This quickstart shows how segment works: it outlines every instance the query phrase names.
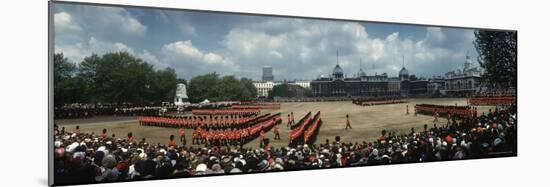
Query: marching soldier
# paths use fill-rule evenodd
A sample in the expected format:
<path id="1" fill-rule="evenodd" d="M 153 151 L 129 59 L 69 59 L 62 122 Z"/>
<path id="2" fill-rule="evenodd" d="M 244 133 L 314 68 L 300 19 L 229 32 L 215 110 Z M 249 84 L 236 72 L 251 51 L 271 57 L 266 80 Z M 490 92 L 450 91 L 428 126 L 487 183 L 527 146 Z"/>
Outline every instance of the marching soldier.
<path id="1" fill-rule="evenodd" d="M 351 129 L 352 129 L 351 124 L 351 122 L 348 114 L 346 114 L 346 125 L 345 129 L 347 130 L 348 128 Z"/>
<path id="2" fill-rule="evenodd" d="M 277 126 L 274 127 L 274 131 L 275 137 L 274 135 L 274 140 L 280 140 L 281 138 L 280 139 L 279 127 Z"/>
<path id="3" fill-rule="evenodd" d="M 265 140 L 265 134 L 263 128 L 260 132 L 260 139 L 262 142 L 264 138 Z"/>
<path id="4" fill-rule="evenodd" d="M 180 141 L 184 146 L 186 145 L 185 130 L 182 126 L 179 130 L 180 140 Z"/>
<path id="5" fill-rule="evenodd" d="M 177 144 L 174 140 L 174 135 L 170 135 L 169 139 L 168 146 L 176 146 Z"/>
<path id="6" fill-rule="evenodd" d="M 290 114 L 288 114 L 287 121 L 287 128 L 289 128 L 291 124 L 291 121 Z"/>
<path id="7" fill-rule="evenodd" d="M 199 139 L 199 130 L 198 132 L 199 127 L 196 127 L 192 134 L 192 144 L 196 144 L 194 143 L 198 144 L 196 145 L 200 144 Z"/>

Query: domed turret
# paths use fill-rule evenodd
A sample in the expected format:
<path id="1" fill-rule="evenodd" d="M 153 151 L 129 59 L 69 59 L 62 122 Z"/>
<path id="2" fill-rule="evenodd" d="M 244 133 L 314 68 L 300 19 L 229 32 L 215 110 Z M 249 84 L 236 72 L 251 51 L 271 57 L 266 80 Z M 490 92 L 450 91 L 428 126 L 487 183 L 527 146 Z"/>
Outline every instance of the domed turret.
<path id="1" fill-rule="evenodd" d="M 399 72 L 399 79 L 403 81 L 403 80 L 407 80 L 409 79 L 409 75 L 408 70 L 405 68 L 404 57 L 403 55 L 402 68 Z"/>
<path id="2" fill-rule="evenodd" d="M 360 76 L 358 77 L 363 77 L 367 76 L 366 73 L 361 70 L 360 70 L 358 74 Z"/>
<path id="3" fill-rule="evenodd" d="M 399 73 L 399 76 L 400 80 L 408 80 L 409 78 L 408 70 L 404 67 L 403 66 Z"/>
<path id="4" fill-rule="evenodd" d="M 466 61 L 464 63 L 463 71 L 466 72 L 472 68 L 472 62 L 470 58 L 470 56 L 466 55 Z"/>
<path id="5" fill-rule="evenodd" d="M 338 63 L 333 70 L 333 77 L 336 79 L 342 79 L 343 77 L 343 70 L 339 65 Z"/>

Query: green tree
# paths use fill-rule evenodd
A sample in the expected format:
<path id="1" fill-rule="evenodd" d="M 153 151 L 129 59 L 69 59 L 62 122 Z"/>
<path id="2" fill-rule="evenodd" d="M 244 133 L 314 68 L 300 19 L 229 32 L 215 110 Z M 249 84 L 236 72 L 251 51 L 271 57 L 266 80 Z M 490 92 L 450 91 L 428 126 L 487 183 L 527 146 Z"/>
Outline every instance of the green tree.
<path id="1" fill-rule="evenodd" d="M 96 89 L 96 73 L 97 67 L 101 59 L 102 58 L 95 54 L 90 55 L 92 56 L 85 57 L 79 65 L 79 67 L 77 76 L 80 80 L 83 87 L 82 94 L 81 92 L 83 101 L 81 102 L 93 103 L 100 102 L 97 98 L 98 93 Z"/>
<path id="2" fill-rule="evenodd" d="M 256 97 L 256 90 L 250 79 L 244 78 L 238 79 L 231 75 L 222 77 L 215 73 L 209 73 L 211 74 L 200 75 L 193 78 L 189 81 L 188 88 L 188 92 L 191 102 L 200 102 L 206 99 L 213 101 L 225 101 L 229 100 L 236 101 L 244 101 L 252 99 Z"/>
<path id="3" fill-rule="evenodd" d="M 74 80 L 72 80 L 75 73 L 77 69 L 75 64 L 71 63 L 62 53 L 54 54 L 54 71 L 53 75 L 54 79 L 54 105 L 61 106 L 66 103 L 70 102 L 72 100 L 70 96 L 71 92 L 74 92 L 74 89 L 70 87 L 74 84 Z"/>
<path id="4" fill-rule="evenodd" d="M 242 83 L 233 76 L 225 76 L 220 79 L 220 80 L 215 89 L 219 90 L 221 94 L 215 99 L 218 101 L 235 100 L 239 100 L 244 99 L 244 94 L 245 96 L 246 89 Z"/>
<path id="5" fill-rule="evenodd" d="M 156 71 L 155 76 L 155 81 L 151 84 L 154 85 L 154 97 L 152 98 L 156 98 L 155 102 L 171 102 L 175 96 L 176 86 L 177 88 L 177 83 L 179 83 L 175 70 L 171 68 L 167 68 L 165 69 Z"/>
<path id="6" fill-rule="evenodd" d="M 296 95 L 297 94 L 289 90 L 289 88 L 288 84 L 282 84 L 274 86 L 272 90 L 268 93 L 268 97 L 271 99 L 273 99 L 275 97 L 295 97 Z"/>
<path id="7" fill-rule="evenodd" d="M 192 103 L 193 102 L 200 102 L 206 99 L 212 100 L 215 99 L 219 94 L 220 96 L 220 90 L 215 86 L 219 83 L 219 78 L 218 74 L 214 73 L 210 73 L 210 74 L 201 75 L 194 77 L 189 81 L 188 90 L 189 97 Z"/>
<path id="8" fill-rule="evenodd" d="M 84 58 L 77 68 L 75 64 L 70 63 L 61 53 L 54 56 L 54 82 L 55 102 L 57 106 L 72 103 L 122 103 L 145 104 L 157 104 L 161 102 L 173 100 L 178 80 L 174 69 L 168 68 L 161 70 L 154 70 L 152 65 L 126 52 L 118 52 L 114 53 L 108 53 L 101 56 L 94 54 Z"/>
<path id="9" fill-rule="evenodd" d="M 244 85 L 245 89 L 244 92 L 244 96 L 245 100 L 249 100 L 253 99 L 257 97 L 257 90 L 253 83 L 252 79 L 246 78 L 241 78 L 240 82 Z"/>
<path id="10" fill-rule="evenodd" d="M 512 87 L 517 87 L 517 32 L 492 31 L 488 30 L 479 30 L 474 33 L 476 38 L 474 44 L 479 55 L 478 58 L 479 65 L 485 70 L 483 77 L 490 89 L 491 88 L 504 89 Z"/>

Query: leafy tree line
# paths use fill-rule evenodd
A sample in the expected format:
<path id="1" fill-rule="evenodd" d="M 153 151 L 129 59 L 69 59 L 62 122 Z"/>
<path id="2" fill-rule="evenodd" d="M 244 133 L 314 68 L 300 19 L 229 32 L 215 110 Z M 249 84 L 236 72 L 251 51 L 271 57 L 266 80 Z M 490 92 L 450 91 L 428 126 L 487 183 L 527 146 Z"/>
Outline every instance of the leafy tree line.
<path id="1" fill-rule="evenodd" d="M 275 85 L 272 90 L 268 92 L 268 97 L 269 99 L 273 99 L 275 97 L 282 97 L 286 98 L 301 97 L 311 96 L 311 89 L 304 88 L 298 85 L 294 85 L 286 83 L 282 83 L 284 84 Z"/>
<path id="2" fill-rule="evenodd" d="M 268 98 L 272 99 L 277 96 L 278 97 L 284 97 L 288 98 L 292 97 L 296 97 L 297 94 L 296 93 L 289 90 L 289 85 L 287 84 L 281 84 L 273 87 L 273 88 L 268 94 Z"/>
<path id="3" fill-rule="evenodd" d="M 108 53 L 101 56 L 94 54 L 83 59 L 83 61 L 77 64 L 71 62 L 61 53 L 54 54 L 54 102 L 56 106 L 73 103 L 109 103 L 118 104 L 122 103 L 145 104 L 149 105 L 167 101 L 171 102 L 175 95 L 176 84 L 183 81 L 178 80 L 174 69 L 168 68 L 161 70 L 155 70 L 152 65 L 126 52 L 118 52 L 114 53 Z"/>
<path id="4" fill-rule="evenodd" d="M 488 30 L 479 30 L 474 33 L 476 38 L 474 44 L 479 55 L 478 57 L 478 61 L 480 65 L 485 71 L 483 75 L 484 80 L 486 80 L 487 84 L 490 89 L 506 89 L 512 87 L 517 88 L 517 32 L 494 31 Z"/>
<path id="5" fill-rule="evenodd" d="M 233 76 L 225 76 L 221 77 L 215 73 L 208 73 L 210 74 L 200 75 L 195 77 L 189 80 L 188 89 L 188 94 L 190 101 L 194 103 L 203 101 L 203 100 L 207 99 L 211 101 L 226 101 L 230 100 L 235 101 L 245 101 L 254 99 L 257 95 L 257 91 L 253 84 L 252 79 L 244 78 L 238 79 Z"/>

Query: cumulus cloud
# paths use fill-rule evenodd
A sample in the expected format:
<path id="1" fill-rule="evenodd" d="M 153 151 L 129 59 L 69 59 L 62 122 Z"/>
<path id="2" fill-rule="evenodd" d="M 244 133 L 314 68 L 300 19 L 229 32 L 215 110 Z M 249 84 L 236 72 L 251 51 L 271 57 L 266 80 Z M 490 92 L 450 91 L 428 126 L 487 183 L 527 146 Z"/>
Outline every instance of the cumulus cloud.
<path id="1" fill-rule="evenodd" d="M 59 31 L 80 31 L 83 29 L 77 25 L 73 23 L 73 19 L 71 15 L 69 13 L 65 12 L 54 13 L 54 20 L 55 28 Z"/>
<path id="2" fill-rule="evenodd" d="M 185 41 L 178 41 L 165 45 L 164 45 L 162 49 L 165 55 L 175 57 L 180 57 L 184 60 L 190 60 L 198 63 L 202 63 L 210 65 L 215 65 L 228 66 L 233 65 L 233 63 L 224 59 L 223 57 L 215 53 L 211 52 L 204 52 L 197 48 L 192 44 L 191 40 L 187 40 Z"/>
<path id="3" fill-rule="evenodd" d="M 406 26 L 394 29 L 382 30 L 375 25 L 366 25 L 359 22 L 351 22 L 289 18 L 232 16 L 209 14 L 170 12 L 171 17 L 163 12 L 154 14 L 156 19 L 139 19 L 148 15 L 146 10 L 139 13 L 124 8 L 81 6 L 57 10 L 55 15 L 56 33 L 56 51 L 64 52 L 69 58 L 77 62 L 91 53 L 103 54 L 107 52 L 126 51 L 154 64 L 156 68 L 173 67 L 181 78 L 191 78 L 196 75 L 212 72 L 256 79 L 261 79 L 261 66 L 272 65 L 276 80 L 304 79 L 310 80 L 322 75 L 329 75 L 336 64 L 336 51 L 339 51 L 339 62 L 347 76 L 352 76 L 359 71 L 359 59 L 362 59 L 363 71 L 372 74 L 385 72 L 392 76 L 396 76 L 404 61 L 410 73 L 422 76 L 441 75 L 460 66 L 464 61 L 466 50 L 475 58 L 475 50 L 472 43 L 474 36 L 472 30 L 434 27 L 427 27 L 423 30 L 413 30 L 421 33 L 411 36 Z M 67 39 L 71 32 L 76 39 Z"/>
<path id="4" fill-rule="evenodd" d="M 335 51 L 340 50 L 339 62 L 348 76 L 353 76 L 359 68 L 359 59 L 363 58 L 363 69 L 369 74 L 373 74 L 386 72 L 391 76 L 395 76 L 402 65 L 404 59 L 406 67 L 413 73 L 423 76 L 440 75 L 461 65 L 464 60 L 465 50 L 472 47 L 471 43 L 473 34 L 471 30 L 444 29 L 437 27 L 426 27 L 424 38 L 415 41 L 407 38 L 400 38 L 400 32 L 396 31 L 382 38 L 369 38 L 368 29 L 361 24 L 348 22 L 323 21 L 292 19 L 276 19 L 250 25 L 244 25 L 239 28 L 233 28 L 226 37 L 223 44 L 230 53 L 229 57 L 234 61 L 246 64 L 244 72 L 254 72 L 251 77 L 260 77 L 259 67 L 266 65 L 273 65 L 276 76 L 291 79 L 311 79 L 322 74 L 326 75 L 330 73 L 336 62 Z"/>
<path id="5" fill-rule="evenodd" d="M 139 20 L 134 17 L 127 11 L 123 8 L 113 7 L 98 7 L 88 12 L 91 14 L 85 14 L 85 20 L 92 19 L 102 19 L 98 22 L 92 22 L 97 23 L 94 27 L 101 29 L 116 30 L 122 31 L 123 33 L 142 36 L 146 33 L 147 27 L 140 22 Z"/>
<path id="6" fill-rule="evenodd" d="M 94 36 L 102 39 L 116 39 L 139 36 L 145 36 L 147 28 L 141 21 L 124 8 L 116 7 L 83 6 L 71 6 L 69 7 L 65 7 L 54 14 L 54 20 L 55 28 L 62 32 L 58 35 L 64 36 L 66 31 L 84 31 L 83 35 L 87 33 L 93 33 Z M 90 37 L 89 36 L 80 36 L 83 37 Z"/>
<path id="7" fill-rule="evenodd" d="M 177 41 L 167 44 L 162 47 L 162 61 L 177 70 L 179 74 L 188 77 L 201 74 L 212 72 L 223 72 L 223 70 L 231 70 L 238 67 L 232 61 L 225 59 L 222 55 L 212 52 L 204 51 L 194 46 L 191 40 L 187 40 L 185 41 Z"/>
<path id="8" fill-rule="evenodd" d="M 158 68 L 163 68 L 168 66 L 162 63 L 157 57 L 146 50 L 140 51 L 142 52 L 137 52 L 132 48 L 125 44 L 120 42 L 114 42 L 102 41 L 97 39 L 91 36 L 85 43 L 76 43 L 72 45 L 58 45 L 54 48 L 56 53 L 63 53 L 71 62 L 76 63 L 80 63 L 84 58 L 93 54 L 102 55 L 107 53 L 116 52 L 127 52 L 141 59 L 154 65 Z"/>

